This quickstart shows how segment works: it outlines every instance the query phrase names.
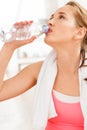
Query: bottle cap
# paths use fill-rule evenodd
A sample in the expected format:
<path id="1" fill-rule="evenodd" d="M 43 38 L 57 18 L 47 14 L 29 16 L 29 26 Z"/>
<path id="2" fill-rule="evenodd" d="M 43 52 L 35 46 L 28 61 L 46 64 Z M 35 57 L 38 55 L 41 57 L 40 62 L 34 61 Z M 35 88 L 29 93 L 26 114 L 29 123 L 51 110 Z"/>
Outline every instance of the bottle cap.
<path id="1" fill-rule="evenodd" d="M 43 33 L 47 33 L 49 29 L 49 26 L 47 25 L 43 25 L 42 27 L 42 31 Z"/>

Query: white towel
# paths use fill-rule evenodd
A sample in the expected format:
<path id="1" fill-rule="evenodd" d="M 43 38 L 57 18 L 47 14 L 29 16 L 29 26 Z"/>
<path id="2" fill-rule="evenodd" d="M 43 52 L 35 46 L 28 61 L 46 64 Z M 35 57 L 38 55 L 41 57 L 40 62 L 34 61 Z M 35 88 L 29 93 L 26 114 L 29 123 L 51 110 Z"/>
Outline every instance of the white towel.
<path id="1" fill-rule="evenodd" d="M 32 114 L 33 112 L 32 118 L 33 116 L 32 122 L 33 130 L 45 130 L 45 129 L 47 122 L 48 118 L 50 118 L 56 116 L 57 114 L 55 110 L 55 109 L 52 97 L 52 91 L 54 82 L 57 72 L 56 57 L 56 53 L 53 49 L 47 57 L 42 66 L 38 79 L 37 83 L 35 87 L 34 102 L 33 106 L 32 110 L 33 108 Z"/>

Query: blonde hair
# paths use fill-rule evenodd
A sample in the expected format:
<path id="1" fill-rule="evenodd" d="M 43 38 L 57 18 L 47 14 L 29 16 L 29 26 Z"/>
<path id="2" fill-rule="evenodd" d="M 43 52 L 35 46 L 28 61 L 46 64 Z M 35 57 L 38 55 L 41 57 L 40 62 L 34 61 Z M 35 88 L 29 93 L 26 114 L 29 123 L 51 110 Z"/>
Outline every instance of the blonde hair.
<path id="1" fill-rule="evenodd" d="M 78 3 L 74 1 L 71 1 L 69 2 L 65 5 L 69 5 L 72 6 L 74 10 L 74 14 L 76 22 L 76 24 L 80 27 L 85 27 L 87 29 L 87 10 L 84 8 Z M 81 48 L 81 52 L 82 62 L 80 67 L 83 66 L 85 59 L 85 53 L 87 50 L 87 30 L 86 32 L 86 33 L 83 39 Z"/>

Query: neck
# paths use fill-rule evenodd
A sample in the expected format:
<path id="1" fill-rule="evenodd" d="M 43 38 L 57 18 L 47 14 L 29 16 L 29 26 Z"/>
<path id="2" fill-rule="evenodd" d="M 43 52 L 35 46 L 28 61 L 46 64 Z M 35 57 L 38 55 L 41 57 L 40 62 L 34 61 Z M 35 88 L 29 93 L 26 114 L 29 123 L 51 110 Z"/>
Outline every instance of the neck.
<path id="1" fill-rule="evenodd" d="M 80 51 L 66 51 L 62 50 L 64 51 L 58 51 L 57 56 L 58 63 L 58 67 L 59 71 L 62 71 L 68 73 L 66 72 L 70 73 L 74 73 L 78 71 L 80 60 Z"/>

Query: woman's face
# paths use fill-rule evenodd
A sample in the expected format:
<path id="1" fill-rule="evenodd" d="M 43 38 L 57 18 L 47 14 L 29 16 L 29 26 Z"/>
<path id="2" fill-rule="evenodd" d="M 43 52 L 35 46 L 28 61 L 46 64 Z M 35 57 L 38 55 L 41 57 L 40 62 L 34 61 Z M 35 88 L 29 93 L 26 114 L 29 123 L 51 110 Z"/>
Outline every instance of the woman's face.
<path id="1" fill-rule="evenodd" d="M 75 21 L 74 15 L 73 11 L 74 12 L 72 7 L 68 5 L 67 5 L 63 7 L 58 9 L 52 16 L 51 14 L 50 21 L 49 19 L 48 24 L 50 28 L 47 34 L 46 35 L 45 39 L 44 40 L 46 43 L 53 47 L 55 47 L 56 44 L 57 46 L 60 45 L 72 42 L 74 36 L 77 30 L 76 22 Z"/>

